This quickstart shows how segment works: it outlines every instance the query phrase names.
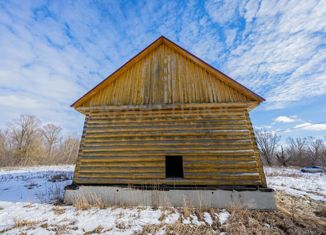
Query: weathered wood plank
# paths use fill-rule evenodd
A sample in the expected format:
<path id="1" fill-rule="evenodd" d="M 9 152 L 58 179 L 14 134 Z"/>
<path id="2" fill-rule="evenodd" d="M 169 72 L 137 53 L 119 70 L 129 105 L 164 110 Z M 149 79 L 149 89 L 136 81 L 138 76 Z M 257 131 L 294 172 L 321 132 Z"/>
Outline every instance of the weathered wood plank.
<path id="1" fill-rule="evenodd" d="M 172 116 L 184 114 L 185 115 L 197 115 L 214 114 L 218 116 L 223 116 L 227 115 L 234 116 L 241 116 L 245 114 L 246 113 L 246 109 L 225 109 L 227 108 L 221 109 L 213 109 L 209 108 L 195 109 L 172 109 L 168 110 L 159 108 L 157 109 L 153 109 L 141 111 L 142 110 L 135 110 L 131 109 L 124 111 L 119 111 L 101 112 L 91 113 L 91 114 L 92 119 L 97 119 L 114 117 L 115 116 L 128 117 L 134 115 L 138 117 L 159 116 L 165 115 L 168 116 Z M 103 107 L 98 107 L 101 108 Z"/>
<path id="2" fill-rule="evenodd" d="M 224 131 L 218 130 L 214 131 L 208 130 L 195 130 L 191 131 L 169 131 L 168 133 L 156 132 L 147 132 L 125 133 L 121 134 L 91 133 L 87 134 L 87 137 L 94 138 L 111 138 L 118 137 L 122 138 L 127 137 L 148 137 L 169 136 L 193 136 L 191 137 L 198 136 L 209 136 L 214 137 L 219 136 L 227 138 L 231 136 L 233 136 L 240 137 L 240 136 L 249 138 L 248 137 L 249 133 L 248 131 L 239 132 L 231 131 Z"/>
<path id="3" fill-rule="evenodd" d="M 177 149 L 181 147 L 186 147 L 186 146 L 191 148 L 194 147 L 207 147 L 207 149 L 210 149 L 210 147 L 216 147 L 221 146 L 224 148 L 228 148 L 233 149 L 233 147 L 242 147 L 246 148 L 247 147 L 252 148 L 251 143 L 249 142 L 241 142 L 237 141 L 233 142 L 234 141 L 226 142 L 216 142 L 211 141 L 201 142 L 190 141 L 192 142 L 186 141 L 166 142 L 160 141 L 162 142 L 156 141 L 157 142 L 148 141 L 150 142 L 139 141 L 135 143 L 134 143 L 127 140 L 119 143 L 113 142 L 114 143 L 100 142 L 85 143 L 83 144 L 82 149 L 108 148 L 110 149 L 119 148 L 123 148 L 136 147 L 140 148 L 149 147 L 164 147 L 173 148 Z"/>
<path id="4" fill-rule="evenodd" d="M 238 186 L 244 185 L 248 186 L 251 185 L 255 185 L 259 186 L 261 184 L 260 180 L 240 180 L 242 179 L 234 180 L 219 180 L 213 179 L 215 180 L 208 179 L 204 180 L 200 179 L 201 180 L 195 179 L 171 180 L 153 179 L 149 180 L 145 179 L 137 180 L 139 179 L 109 179 L 97 178 L 79 177 L 76 181 L 77 184 L 114 184 L 119 185 L 124 184 L 128 185 L 131 184 L 146 185 L 144 184 L 155 185 L 159 185 L 163 184 L 170 185 L 185 185 L 190 186 L 188 185 L 194 186 L 198 185 L 227 186 L 233 186 L 231 185 Z"/>
<path id="5" fill-rule="evenodd" d="M 221 132 L 232 131 L 244 132 L 248 132 L 246 126 L 242 125 L 241 126 L 237 125 L 228 125 L 224 126 L 224 125 L 215 126 L 199 125 L 192 127 L 190 127 L 186 125 L 181 125 L 183 126 L 168 126 L 164 127 L 144 126 L 140 126 L 132 128 L 133 127 L 127 128 L 88 128 L 86 129 L 86 133 L 113 133 L 117 132 L 121 133 L 126 132 L 141 132 L 139 131 L 146 132 L 155 132 L 160 131 L 164 132 L 175 131 L 187 131 L 192 130 L 196 127 L 196 130 L 205 130 L 216 131 L 220 130 Z"/>
<path id="6" fill-rule="evenodd" d="M 140 122 L 118 123 L 114 122 L 100 123 L 95 123 L 86 125 L 85 128 L 89 129 L 102 128 L 111 128 L 116 129 L 140 127 L 153 127 L 153 124 L 158 127 L 164 127 L 185 126 L 217 126 L 221 125 L 226 126 L 240 126 L 247 125 L 246 121 L 241 120 L 237 121 L 228 120 L 224 121 L 206 120 L 198 120 L 194 121 L 187 121 L 185 125 L 185 120 L 181 121 L 175 121 L 153 122 Z"/>
<path id="7" fill-rule="evenodd" d="M 103 105 L 87 107 L 80 107 L 82 111 L 87 111 L 88 114 L 93 116 L 102 115 L 107 115 L 115 113 L 123 113 L 136 112 L 143 113 L 151 111 L 158 112 L 177 112 L 198 111 L 202 111 L 211 110 L 215 112 L 236 111 L 243 111 L 248 112 L 248 106 L 255 104 L 257 104 L 253 102 L 226 102 L 222 103 L 203 103 L 181 104 L 169 104 L 137 105 L 113 105 L 109 106 Z"/>
<path id="8" fill-rule="evenodd" d="M 79 174 L 79 177 L 100 178 L 114 179 L 118 178 L 121 179 L 159 179 L 163 180 L 166 179 L 164 172 L 132 172 L 128 173 L 114 172 L 106 173 L 108 172 L 84 172 Z M 218 172 L 210 173 L 192 173 L 186 172 L 184 178 L 180 178 L 180 181 L 192 179 L 195 180 L 205 179 L 206 180 L 226 180 L 224 181 L 233 180 L 259 180 L 259 173 L 222 173 Z"/>
<path id="9" fill-rule="evenodd" d="M 128 152 L 135 151 L 135 152 L 139 151 L 143 152 L 144 151 L 175 151 L 173 152 L 180 151 L 184 152 L 187 151 L 192 151 L 203 150 L 203 151 L 207 150 L 207 152 L 212 151 L 239 151 L 252 150 L 252 146 L 249 144 L 241 146 L 237 145 L 217 145 L 203 146 L 205 145 L 194 146 L 188 147 L 184 145 L 180 146 L 181 145 L 172 146 L 174 145 L 166 146 L 159 145 L 145 146 L 127 146 L 129 145 L 121 146 L 115 146 L 109 147 L 105 146 L 93 147 L 84 147 L 81 149 L 82 153 L 90 153 L 88 154 L 99 152 Z"/>
<path id="10" fill-rule="evenodd" d="M 223 143 L 227 144 L 231 142 L 237 143 L 238 142 L 252 142 L 248 138 L 247 134 L 240 136 L 214 136 L 213 139 L 210 135 L 206 136 L 205 135 L 197 136 L 148 136 L 143 136 L 141 137 L 137 136 L 121 137 L 117 135 L 113 137 L 98 137 L 94 138 L 89 137 L 84 139 L 84 143 L 96 143 L 100 142 L 105 143 L 124 143 L 127 141 L 130 143 L 146 142 L 151 143 L 157 142 L 161 143 L 178 142 L 182 143 L 183 142 L 210 142 Z"/>

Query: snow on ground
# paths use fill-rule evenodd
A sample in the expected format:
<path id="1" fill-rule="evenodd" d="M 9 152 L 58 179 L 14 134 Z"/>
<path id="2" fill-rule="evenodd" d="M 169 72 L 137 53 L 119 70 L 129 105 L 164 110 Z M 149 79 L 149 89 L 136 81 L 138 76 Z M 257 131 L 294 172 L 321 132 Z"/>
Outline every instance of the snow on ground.
<path id="1" fill-rule="evenodd" d="M 143 208 L 114 208 L 100 209 L 96 208 L 80 211 L 71 206 L 54 207 L 49 204 L 32 204 L 20 203 L 0 202 L 0 207 L 4 208 L 0 212 L 0 231 L 8 229 L 5 234 L 18 234 L 23 229 L 19 227 L 19 224 L 27 223 L 30 228 L 28 233 L 37 234 L 55 234 L 56 231 L 61 229 L 63 233 L 83 234 L 87 232 L 99 230 L 104 234 L 133 234 L 134 232 L 141 231 L 144 225 L 151 224 L 160 224 L 161 211 L 145 207 Z M 180 217 L 176 212 L 164 219 L 172 223 L 173 223 Z"/>
<path id="2" fill-rule="evenodd" d="M 265 172 L 267 180 L 268 187 L 278 190 L 283 191 L 291 195 L 296 196 L 307 196 L 314 200 L 326 202 L 326 173 L 304 173 L 299 170 L 294 168 L 268 167 L 264 167 Z"/>
<path id="3" fill-rule="evenodd" d="M 24 167 L 10 170 L 5 168 L 0 170 L 0 201 L 21 202 L 49 202 L 63 197 L 64 187 L 72 182 L 72 178 L 74 167 L 70 165 L 63 165 L 61 166 L 51 166 L 29 167 Z"/>
<path id="4" fill-rule="evenodd" d="M 53 206 L 52 202 L 63 198 L 64 187 L 72 182 L 74 166 L 42 166 L 36 167 L 10 168 L 0 169 L 0 234 L 17 234 L 27 230 L 29 234 L 56 234 L 58 229 L 62 229 L 58 234 L 65 233 L 81 234 L 92 231 L 100 231 L 105 234 L 134 234 L 134 232 L 141 231 L 145 225 L 168 224 L 172 224 L 176 222 L 180 216 L 179 212 L 173 210 L 168 213 L 159 209 L 155 210 L 148 207 L 138 208 L 112 208 L 102 209 L 94 208 L 81 211 L 72 206 Z M 192 223 L 198 223 L 197 218 Z M 163 212 L 165 214 L 164 218 L 161 217 Z"/>
<path id="5" fill-rule="evenodd" d="M 211 225 L 213 221 L 210 213 L 204 212 L 202 221 L 194 213 L 185 218 L 176 210 L 153 209 L 149 207 L 135 208 L 112 208 L 102 209 L 94 208 L 86 210 L 78 210 L 72 206 L 54 206 L 52 202 L 62 198 L 65 186 L 71 183 L 74 166 L 43 166 L 41 167 L 31 167 L 4 169 L 0 169 L 0 233 L 9 234 L 17 234 L 21 232 L 27 232 L 27 234 L 63 234 L 67 233 L 76 234 L 84 234 L 85 232 L 98 231 L 105 234 L 131 234 L 142 231 L 145 225 L 172 224 L 181 219 L 183 224 L 188 224 L 192 226 L 199 226 L 205 224 Z M 274 168 L 266 167 L 265 170 L 269 187 L 282 191 L 295 196 L 306 196 L 316 200 L 326 202 L 326 174 L 321 174 L 301 173 L 298 169 L 286 168 Z M 220 224 L 226 224 L 230 215 L 227 210 L 222 210 L 214 215 L 219 220 Z"/>

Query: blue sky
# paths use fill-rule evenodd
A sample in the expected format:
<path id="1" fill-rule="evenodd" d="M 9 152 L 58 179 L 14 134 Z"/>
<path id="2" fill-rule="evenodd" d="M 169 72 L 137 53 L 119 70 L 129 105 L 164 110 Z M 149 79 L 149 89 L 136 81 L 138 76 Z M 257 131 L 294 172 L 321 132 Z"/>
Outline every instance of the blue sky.
<path id="1" fill-rule="evenodd" d="M 162 34 L 265 98 L 266 102 L 250 113 L 255 126 L 278 132 L 285 136 L 310 136 L 322 137 L 326 135 L 326 1 L 297 0 L 293 1 L 250 1 L 161 1 L 155 0 L 141 1 L 4 1 L 0 2 L 0 126 L 4 127 L 10 121 L 23 113 L 36 115 L 44 122 L 54 122 L 64 127 L 68 132 L 80 134 L 84 117 L 69 105 Z"/>

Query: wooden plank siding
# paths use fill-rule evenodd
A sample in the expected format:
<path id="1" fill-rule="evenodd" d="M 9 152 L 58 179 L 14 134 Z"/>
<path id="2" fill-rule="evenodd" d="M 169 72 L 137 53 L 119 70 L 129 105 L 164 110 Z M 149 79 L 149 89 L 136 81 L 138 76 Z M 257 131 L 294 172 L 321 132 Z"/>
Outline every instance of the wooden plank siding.
<path id="1" fill-rule="evenodd" d="M 110 85 L 100 90 L 89 100 L 79 107 L 85 107 L 109 105 L 132 105 L 165 104 L 184 104 L 207 103 L 232 102 L 246 102 L 253 101 L 243 94 L 222 81 L 189 59 L 185 57 L 165 44 L 161 44 L 158 48 L 139 61 L 133 66 L 114 80 Z"/>
<path id="2" fill-rule="evenodd" d="M 265 180 L 255 143 L 253 138 L 250 120 L 247 109 L 235 107 L 222 108 L 209 107 L 205 108 L 138 110 L 121 110 L 89 111 L 86 118 L 74 180 L 78 184 L 154 184 L 183 185 L 246 185 L 265 186 Z M 177 180 L 165 179 L 165 156 L 179 155 L 183 156 L 184 178 Z"/>

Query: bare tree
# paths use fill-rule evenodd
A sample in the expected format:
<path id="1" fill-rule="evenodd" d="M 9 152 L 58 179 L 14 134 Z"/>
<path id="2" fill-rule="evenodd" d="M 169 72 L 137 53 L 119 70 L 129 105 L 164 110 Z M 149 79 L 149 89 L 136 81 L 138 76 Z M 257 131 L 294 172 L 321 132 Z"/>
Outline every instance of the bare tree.
<path id="1" fill-rule="evenodd" d="M 62 137 L 61 133 L 62 129 L 61 127 L 53 124 L 48 124 L 41 127 L 41 121 L 34 116 L 26 115 L 21 115 L 19 118 L 8 124 L 8 128 L 1 130 L 0 128 L 0 166 L 13 166 L 24 165 L 47 164 L 67 164 L 75 163 L 78 155 L 79 143 L 79 138 L 74 136 Z"/>
<path id="2" fill-rule="evenodd" d="M 319 160 L 321 165 L 325 167 L 326 167 L 326 138 L 324 138 L 323 144 L 322 146 L 321 155 Z"/>
<path id="3" fill-rule="evenodd" d="M 318 162 L 321 162 L 323 151 L 325 147 L 325 145 L 322 139 L 317 139 L 313 137 L 308 137 L 307 153 L 310 166 L 311 165 L 317 165 Z"/>
<path id="4" fill-rule="evenodd" d="M 41 132 L 44 138 L 44 141 L 46 145 L 47 153 L 47 157 L 50 158 L 52 157 L 52 152 L 55 145 L 59 142 L 61 138 L 60 136 L 62 129 L 62 128 L 53 124 L 47 124 L 43 126 Z"/>
<path id="5" fill-rule="evenodd" d="M 64 139 L 61 143 L 58 149 L 58 157 L 59 155 L 58 162 L 68 164 L 75 163 L 76 160 L 78 155 L 79 145 L 79 138 L 73 137 L 74 136 L 69 136 L 65 138 Z"/>
<path id="6" fill-rule="evenodd" d="M 281 148 L 281 150 L 275 155 L 277 160 L 279 164 L 285 167 L 288 166 L 291 161 L 292 160 L 291 155 L 287 154 L 284 150 L 282 145 Z"/>
<path id="7" fill-rule="evenodd" d="M 0 160 L 2 163 L 5 159 L 7 155 L 7 139 L 5 134 L 4 131 L 0 130 Z"/>
<path id="8" fill-rule="evenodd" d="M 287 150 L 287 152 L 293 160 L 293 161 L 296 165 L 303 166 L 307 164 L 307 160 L 308 160 L 306 155 L 307 151 L 307 138 L 299 138 L 301 137 L 295 138 L 289 137 L 287 140 L 289 146 Z"/>
<path id="9" fill-rule="evenodd" d="M 14 122 L 10 124 L 9 131 L 10 139 L 14 154 L 20 161 L 24 161 L 25 163 L 31 159 L 35 153 L 39 146 L 38 146 L 40 138 L 39 133 L 40 122 L 35 116 L 25 115 L 21 115 L 18 119 L 14 120 Z"/>
<path id="10" fill-rule="evenodd" d="M 280 140 L 282 138 L 274 132 L 268 131 L 265 129 L 261 129 L 259 130 L 255 130 L 256 137 L 258 146 L 260 150 L 261 154 L 268 165 L 272 165 L 274 156 Z"/>

